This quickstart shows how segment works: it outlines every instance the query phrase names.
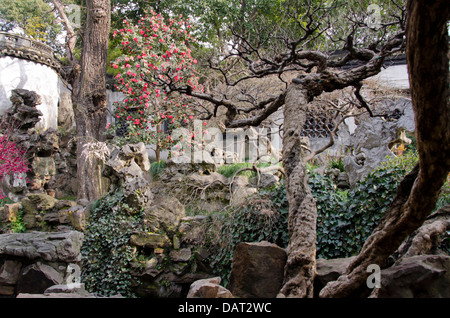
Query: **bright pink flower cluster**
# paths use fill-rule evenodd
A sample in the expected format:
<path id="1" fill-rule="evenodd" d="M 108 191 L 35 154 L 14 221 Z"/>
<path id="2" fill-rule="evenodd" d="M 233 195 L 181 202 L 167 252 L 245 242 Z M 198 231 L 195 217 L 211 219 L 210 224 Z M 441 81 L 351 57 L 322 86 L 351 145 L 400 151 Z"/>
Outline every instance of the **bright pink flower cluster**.
<path id="1" fill-rule="evenodd" d="M 169 148 L 174 141 L 161 128 L 163 124 L 168 125 L 171 129 L 189 124 L 194 118 L 195 114 L 193 108 L 189 106 L 192 102 L 192 98 L 171 89 L 175 86 L 184 86 L 189 85 L 195 92 L 204 90 L 199 84 L 196 69 L 197 60 L 192 57 L 189 45 L 196 40 L 191 36 L 192 24 L 181 16 L 171 18 L 167 20 L 153 11 L 141 18 L 135 26 L 124 19 L 124 28 L 114 31 L 113 37 L 120 36 L 123 52 L 122 56 L 111 62 L 111 66 L 118 71 L 115 88 L 127 96 L 123 103 L 117 103 L 114 115 L 118 124 L 110 126 L 110 129 L 117 129 L 117 125 L 127 125 L 127 136 L 130 141 L 143 141 L 147 143 L 155 143 L 161 148 Z"/>
<path id="2" fill-rule="evenodd" d="M 0 181 L 7 175 L 19 178 L 24 178 L 18 175 L 25 173 L 29 171 L 28 162 L 25 157 L 26 151 L 18 147 L 16 143 L 10 140 L 10 136 L 6 134 L 0 136 Z M 0 199 L 4 198 L 3 193 L 0 188 Z"/>

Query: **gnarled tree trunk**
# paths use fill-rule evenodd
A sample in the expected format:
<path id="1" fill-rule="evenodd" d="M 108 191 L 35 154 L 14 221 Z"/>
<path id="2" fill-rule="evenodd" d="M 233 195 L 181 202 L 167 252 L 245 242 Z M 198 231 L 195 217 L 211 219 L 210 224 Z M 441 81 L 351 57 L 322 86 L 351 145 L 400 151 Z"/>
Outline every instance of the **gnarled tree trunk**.
<path id="1" fill-rule="evenodd" d="M 315 250 L 317 209 L 308 184 L 308 177 L 302 155 L 300 128 L 304 125 L 306 118 L 306 108 L 308 104 L 308 92 L 302 85 L 291 84 L 287 93 L 284 109 L 284 127 L 282 160 L 286 175 L 286 188 L 289 207 L 288 225 L 290 238 L 287 250 L 288 257 L 285 269 L 284 283 L 278 297 L 313 297 L 313 282 L 315 270 Z"/>
<path id="2" fill-rule="evenodd" d="M 101 174 L 101 165 L 90 162 L 82 154 L 86 143 L 105 140 L 103 134 L 106 127 L 107 98 L 106 93 L 106 69 L 108 45 L 110 26 L 110 0 L 86 0 L 87 10 L 87 16 L 83 36 L 83 45 L 81 59 L 81 65 L 74 71 L 77 72 L 73 85 L 73 104 L 77 130 L 77 167 L 78 189 L 78 199 L 85 199 L 91 201 L 99 198 L 105 190 Z"/>
<path id="3" fill-rule="evenodd" d="M 421 225 L 435 206 L 440 189 L 446 179 L 450 169 L 450 105 L 448 39 L 447 22 L 450 18 L 450 8 L 446 0 L 433 1 L 417 0 L 409 0 L 408 5 L 407 46 L 407 58 L 413 107 L 414 108 L 417 137 L 417 146 L 419 154 L 419 165 L 401 182 L 397 195 L 382 221 L 365 243 L 360 253 L 350 265 L 345 274 L 340 277 L 337 281 L 331 282 L 320 292 L 320 297 L 343 297 L 356 296 L 365 288 L 364 284 L 368 275 L 367 268 L 370 264 L 378 264 L 381 268 L 389 256 L 396 251 L 405 238 Z"/>

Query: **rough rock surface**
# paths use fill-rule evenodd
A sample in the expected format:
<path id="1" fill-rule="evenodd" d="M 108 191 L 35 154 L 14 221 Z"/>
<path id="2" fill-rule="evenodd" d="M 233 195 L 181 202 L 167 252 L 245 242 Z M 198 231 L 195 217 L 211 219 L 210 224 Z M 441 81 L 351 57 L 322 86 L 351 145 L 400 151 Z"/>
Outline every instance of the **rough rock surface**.
<path id="1" fill-rule="evenodd" d="M 187 298 L 232 298 L 233 296 L 231 292 L 223 286 L 219 285 L 221 281 L 221 277 L 215 277 L 213 278 L 203 279 L 195 281 L 191 284 L 190 289 L 188 293 Z"/>
<path id="2" fill-rule="evenodd" d="M 151 185 L 151 178 L 149 173 L 150 163 L 145 145 L 141 142 L 136 144 L 128 144 L 113 150 L 108 161 L 105 163 L 105 167 L 103 174 L 111 180 L 111 184 L 116 185 L 121 185 L 124 195 L 130 203 L 137 201 L 144 204 L 149 204 L 152 198 Z M 141 196 L 136 196 L 138 191 Z"/>
<path id="3" fill-rule="evenodd" d="M 20 233 L 0 234 L 0 255 L 6 256 L 23 257 L 30 260 L 38 259 L 42 259 L 46 261 L 63 262 L 78 262 L 82 259 L 80 253 L 83 237 L 83 233 L 76 231 L 70 231 L 66 232 L 38 232 Z"/>
<path id="4" fill-rule="evenodd" d="M 352 156 L 347 156 L 343 158 L 345 169 L 348 173 L 350 185 L 352 186 L 358 181 L 366 176 L 384 160 L 389 156 L 393 155 L 389 148 L 394 144 L 409 142 L 405 138 L 404 133 L 405 131 L 413 133 L 415 129 L 414 122 L 414 114 L 412 109 L 412 105 L 410 100 L 402 98 L 396 101 L 390 100 L 385 100 L 383 105 L 381 105 L 379 112 L 387 114 L 383 117 L 370 117 L 364 120 L 360 121 L 355 131 L 350 137 L 350 143 L 354 148 Z"/>
<path id="5" fill-rule="evenodd" d="M 348 266 L 355 257 L 350 257 L 346 258 L 330 259 L 329 260 L 323 259 L 317 259 L 316 264 L 316 276 L 314 282 L 314 291 L 315 297 L 318 297 L 320 291 L 328 282 L 337 280 L 346 270 Z"/>
<path id="6" fill-rule="evenodd" d="M 285 250 L 274 244 L 268 242 L 250 243 L 241 242 L 237 246 L 233 258 L 230 280 L 230 291 L 235 297 L 250 298 L 271 298 L 276 297 L 282 285 L 284 276 L 284 269 L 287 257 Z"/>
<path id="7" fill-rule="evenodd" d="M 381 287 L 375 289 L 370 297 L 387 298 L 450 298 L 450 257 L 443 255 L 419 255 L 402 259 L 399 263 L 391 267 L 382 270 L 380 274 L 381 278 Z"/>

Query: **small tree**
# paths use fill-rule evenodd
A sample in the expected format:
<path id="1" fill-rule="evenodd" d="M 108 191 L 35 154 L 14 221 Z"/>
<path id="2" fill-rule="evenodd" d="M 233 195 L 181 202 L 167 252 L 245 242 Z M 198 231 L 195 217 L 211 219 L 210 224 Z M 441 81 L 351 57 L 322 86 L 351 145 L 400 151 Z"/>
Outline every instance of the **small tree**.
<path id="1" fill-rule="evenodd" d="M 169 92 L 164 88 L 176 85 L 187 85 L 196 91 L 201 91 L 202 87 L 198 83 L 198 78 L 195 71 L 196 60 L 191 56 L 191 43 L 195 42 L 190 33 L 192 27 L 191 23 L 180 15 L 167 20 L 159 14 L 152 12 L 140 19 L 135 26 L 124 19 L 124 28 L 114 32 L 113 37 L 120 36 L 124 54 L 110 64 L 118 72 L 115 77 L 117 81 L 116 88 L 127 96 L 124 101 L 116 105 L 114 116 L 116 124 L 108 125 L 107 129 L 115 131 L 122 130 L 122 138 L 115 139 L 119 142 L 142 142 L 155 145 L 154 149 L 158 162 L 160 149 L 169 149 L 174 142 L 169 132 L 178 127 L 188 127 L 193 121 L 196 116 L 195 108 L 192 106 L 193 98 L 178 92 Z"/>

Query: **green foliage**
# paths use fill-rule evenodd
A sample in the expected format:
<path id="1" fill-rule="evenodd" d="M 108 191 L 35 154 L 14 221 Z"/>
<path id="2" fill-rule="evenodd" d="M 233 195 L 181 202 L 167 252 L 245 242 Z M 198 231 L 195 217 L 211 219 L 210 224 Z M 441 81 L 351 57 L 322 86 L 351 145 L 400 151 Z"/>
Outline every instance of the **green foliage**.
<path id="1" fill-rule="evenodd" d="M 316 203 L 317 211 L 317 237 L 316 241 L 317 257 L 324 258 L 336 258 L 342 256 L 343 243 L 342 241 L 343 237 L 342 234 L 343 228 L 349 223 L 344 220 L 343 216 L 346 206 L 346 202 L 345 197 L 339 194 L 332 180 L 327 176 L 321 176 L 320 174 L 310 173 L 309 178 L 309 185 Z"/>
<path id="2" fill-rule="evenodd" d="M 23 221 L 23 211 L 21 210 L 19 210 L 16 217 L 13 218 L 10 223 L 10 227 L 12 232 L 15 233 L 22 233 L 26 232 L 26 229 L 25 224 Z"/>
<path id="3" fill-rule="evenodd" d="M 267 189 L 262 190 L 256 195 L 250 198 L 247 205 L 232 209 L 223 214 L 217 215 L 215 222 L 220 225 L 218 233 L 218 241 L 212 246 L 215 250 L 210 257 L 210 264 L 216 274 L 222 278 L 222 282 L 226 287 L 229 282 L 233 253 L 238 243 L 243 242 L 255 242 L 266 241 L 274 243 L 283 248 L 287 247 L 289 238 L 287 228 L 288 207 L 284 183 Z"/>
<path id="4" fill-rule="evenodd" d="M 134 257 L 133 249 L 129 244 L 130 237 L 134 230 L 140 226 L 141 210 L 130 206 L 125 200 L 122 192 L 118 192 L 112 195 L 108 194 L 90 206 L 90 218 L 87 226 L 82 249 L 82 280 L 90 292 L 95 292 L 103 296 L 109 296 L 117 294 L 127 297 L 132 297 L 133 295 L 131 288 L 133 282 L 133 278 L 130 272 L 130 264 Z"/>
<path id="5" fill-rule="evenodd" d="M 248 168 L 252 168 L 252 163 L 242 162 L 243 163 L 238 163 L 220 166 L 217 170 L 218 173 L 223 175 L 228 178 L 234 177 L 233 176 L 241 169 Z M 253 171 L 247 170 L 242 172 L 238 175 L 249 177 L 253 176 Z"/>
<path id="6" fill-rule="evenodd" d="M 240 169 L 251 168 L 252 168 L 253 164 L 248 162 L 240 162 L 242 163 L 228 164 L 220 166 L 217 170 L 218 173 L 223 175 L 228 178 L 232 178 Z M 256 176 L 256 172 L 251 170 L 246 170 L 239 173 L 240 176 L 246 176 L 247 178 L 254 177 Z M 256 165 L 258 168 L 270 166 L 272 164 L 268 163 L 260 163 Z"/>
<path id="7" fill-rule="evenodd" d="M 346 171 L 345 170 L 344 164 L 342 158 L 340 158 L 336 160 L 332 160 L 329 164 L 329 168 L 338 169 L 342 172 Z"/>
<path id="8" fill-rule="evenodd" d="M 52 8 L 45 0 L 2 0 L 0 3 L 0 14 L 1 18 L 0 23 L 0 31 L 6 31 L 17 30 L 17 27 L 21 29 L 25 35 L 54 47 L 58 35 L 62 30 L 62 25 L 58 23 L 55 15 L 51 13 Z"/>
<path id="9" fill-rule="evenodd" d="M 389 169 L 398 168 L 406 172 L 410 172 L 418 162 L 418 154 L 416 150 L 414 149 L 410 149 L 405 151 L 402 155 L 390 157 L 387 157 L 387 160 L 381 163 L 380 167 L 384 169 Z"/>
<path id="10" fill-rule="evenodd" d="M 347 192 L 338 191 L 329 177 L 311 173 L 309 183 L 316 202 L 318 214 L 317 227 L 317 257 L 328 258 L 349 257 L 358 253 L 366 240 L 378 224 L 396 194 L 398 184 L 406 174 L 405 165 L 397 166 L 398 162 L 396 158 L 395 161 L 389 161 L 384 165 L 370 173 L 366 178 L 358 182 L 356 186 Z"/>
<path id="11" fill-rule="evenodd" d="M 155 162 L 151 163 L 150 170 L 151 175 L 153 180 L 157 180 L 159 176 L 164 169 L 165 167 L 165 161 L 158 161 L 160 162 Z"/>

